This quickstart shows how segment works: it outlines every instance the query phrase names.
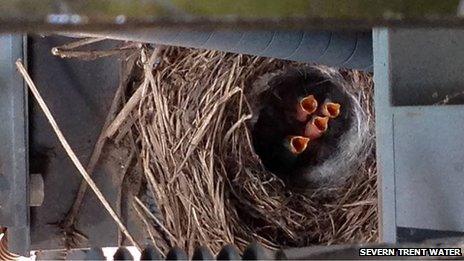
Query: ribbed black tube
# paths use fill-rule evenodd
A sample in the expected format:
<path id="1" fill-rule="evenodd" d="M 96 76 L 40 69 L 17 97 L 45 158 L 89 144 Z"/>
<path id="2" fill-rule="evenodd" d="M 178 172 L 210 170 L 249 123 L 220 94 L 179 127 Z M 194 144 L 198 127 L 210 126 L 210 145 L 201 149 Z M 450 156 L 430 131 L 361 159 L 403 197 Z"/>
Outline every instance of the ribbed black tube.
<path id="1" fill-rule="evenodd" d="M 121 32 L 113 32 L 85 33 L 81 35 L 105 37 L 124 40 L 140 41 L 150 43 L 207 49 L 269 57 L 304 62 L 312 62 L 330 66 L 351 68 L 372 71 L 372 37 L 371 32 L 331 31 L 191 31 L 171 29 L 144 29 Z"/>

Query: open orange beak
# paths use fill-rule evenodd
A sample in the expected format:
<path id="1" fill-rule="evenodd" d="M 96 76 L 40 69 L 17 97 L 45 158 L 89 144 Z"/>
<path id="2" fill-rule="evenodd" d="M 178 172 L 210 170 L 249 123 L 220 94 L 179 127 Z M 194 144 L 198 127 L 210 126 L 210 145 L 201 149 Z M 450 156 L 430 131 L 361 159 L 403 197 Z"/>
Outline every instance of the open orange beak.
<path id="1" fill-rule="evenodd" d="M 338 117 L 340 113 L 341 106 L 339 103 L 325 102 L 324 103 L 321 107 L 321 111 L 322 115 L 327 117 L 334 118 Z"/>
<path id="2" fill-rule="evenodd" d="M 316 111 L 318 106 L 318 102 L 317 101 L 313 95 L 309 95 L 298 101 L 297 110 L 296 116 L 299 121 L 305 121 L 307 120 L 307 116 L 310 115 Z"/>
<path id="3" fill-rule="evenodd" d="M 305 132 L 305 136 L 312 140 L 318 138 L 328 129 L 328 125 L 329 117 L 325 117 L 315 116 L 306 124 Z"/>
<path id="4" fill-rule="evenodd" d="M 288 146 L 291 152 L 295 155 L 301 154 L 307 147 L 309 143 L 310 139 L 306 137 L 300 136 L 289 136 L 288 139 Z"/>

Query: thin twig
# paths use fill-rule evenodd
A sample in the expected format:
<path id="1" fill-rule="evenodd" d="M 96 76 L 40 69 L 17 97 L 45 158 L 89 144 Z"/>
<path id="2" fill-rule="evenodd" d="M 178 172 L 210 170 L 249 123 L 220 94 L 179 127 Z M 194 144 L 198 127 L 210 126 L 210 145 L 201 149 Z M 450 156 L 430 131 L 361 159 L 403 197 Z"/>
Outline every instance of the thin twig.
<path id="1" fill-rule="evenodd" d="M 146 218 L 141 212 L 137 206 L 134 202 L 132 202 L 132 206 L 135 211 L 144 224 L 146 228 L 153 246 L 159 253 L 163 253 L 163 251 L 157 247 L 156 241 L 152 232 L 151 231 L 152 228 L 148 222 Z"/>
<path id="2" fill-rule="evenodd" d="M 59 55 L 55 53 L 58 52 L 61 50 L 69 50 L 83 46 L 98 42 L 106 40 L 105 38 L 96 38 L 90 37 L 92 38 L 88 38 L 80 39 L 76 41 L 67 43 L 60 46 L 57 46 L 51 49 L 52 54 L 57 55 Z"/>
<path id="3" fill-rule="evenodd" d="M 141 201 L 138 197 L 134 196 L 133 198 L 136 203 L 144 210 L 144 212 L 150 216 L 156 224 L 156 225 L 160 227 L 166 235 L 168 235 L 173 242 L 177 242 L 177 241 L 176 237 L 169 232 L 169 231 L 158 219 Z"/>
<path id="4" fill-rule="evenodd" d="M 135 92 L 121 110 L 117 115 L 112 122 L 108 127 L 105 132 L 105 136 L 109 138 L 113 136 L 132 111 L 138 104 L 142 96 L 143 85 L 142 84 Z"/>
<path id="5" fill-rule="evenodd" d="M 141 98 L 144 87 L 147 83 L 146 79 L 142 85 L 138 88 L 128 101 L 109 126 L 106 131 L 106 137 L 112 137 L 116 132 L 129 115 L 136 107 L 139 103 Z M 158 58 L 160 54 L 163 49 L 164 48 L 160 46 L 155 49 L 146 67 L 152 69 L 156 59 Z"/>
<path id="6" fill-rule="evenodd" d="M 80 40 L 62 45 L 51 49 L 52 54 L 61 58 L 78 58 L 82 60 L 93 60 L 109 56 L 116 55 L 129 51 L 133 51 L 134 49 L 138 49 L 138 45 L 131 43 L 121 47 L 108 50 L 87 50 L 83 51 L 77 50 L 73 50 L 79 47 L 102 41 L 107 39 L 101 38 L 86 38 Z"/>
<path id="7" fill-rule="evenodd" d="M 16 62 L 17 68 L 26 82 L 53 129 L 63 147 L 68 155 L 75 165 L 79 172 L 89 185 L 105 208 L 121 230 L 131 242 L 135 246 L 140 250 L 142 249 L 140 247 L 133 237 L 129 232 L 121 220 L 90 176 L 85 169 L 70 146 L 57 124 L 48 107 L 43 99 L 34 83 L 27 72 L 20 58 Z"/>
<path id="8" fill-rule="evenodd" d="M 120 49 L 113 49 L 111 50 L 105 50 L 99 51 L 101 50 L 81 51 L 76 51 L 72 50 L 66 51 L 64 50 L 60 51 L 54 50 L 53 54 L 60 57 L 61 58 L 78 58 L 82 60 L 86 60 L 89 61 L 120 54 L 126 52 L 131 52 L 135 50 L 135 49 L 132 50 L 128 49 L 124 50 Z"/>

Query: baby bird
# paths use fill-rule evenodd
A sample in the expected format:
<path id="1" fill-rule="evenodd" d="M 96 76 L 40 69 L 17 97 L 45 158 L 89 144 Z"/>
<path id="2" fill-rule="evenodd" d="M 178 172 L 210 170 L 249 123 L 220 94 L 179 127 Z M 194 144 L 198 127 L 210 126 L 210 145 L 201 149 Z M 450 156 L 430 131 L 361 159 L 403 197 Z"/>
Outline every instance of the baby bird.
<path id="1" fill-rule="evenodd" d="M 264 166 L 273 173 L 286 173 L 294 169 L 299 155 L 305 151 L 310 143 L 310 139 L 301 135 L 297 135 L 300 129 L 304 127 L 304 123 L 294 124 L 291 115 L 286 113 L 279 106 L 270 106 L 262 109 L 259 118 L 254 126 L 252 130 L 253 144 L 255 151 L 260 158 Z"/>
<path id="2" fill-rule="evenodd" d="M 318 139 L 320 137 L 327 131 L 328 127 L 329 117 L 324 117 L 315 115 L 310 118 L 312 119 L 308 121 L 305 126 L 304 135 L 312 140 Z"/>
<path id="3" fill-rule="evenodd" d="M 315 170 L 333 157 L 339 154 L 341 141 L 353 125 L 352 116 L 352 100 L 339 84 L 338 79 L 334 80 L 318 67 L 313 66 L 300 69 L 292 69 L 273 77 L 266 83 L 265 91 L 261 92 L 258 107 L 260 111 L 254 111 L 258 116 L 252 128 L 254 151 L 259 155 L 264 166 L 291 186 L 299 186 L 303 184 L 316 183 L 314 179 L 319 179 L 320 173 L 312 174 Z"/>
<path id="4" fill-rule="evenodd" d="M 318 103 L 314 96 L 312 95 L 308 95 L 308 96 L 301 98 L 298 99 L 296 105 L 296 115 L 295 115 L 298 121 L 305 122 L 311 114 L 313 114 L 318 108 Z"/>

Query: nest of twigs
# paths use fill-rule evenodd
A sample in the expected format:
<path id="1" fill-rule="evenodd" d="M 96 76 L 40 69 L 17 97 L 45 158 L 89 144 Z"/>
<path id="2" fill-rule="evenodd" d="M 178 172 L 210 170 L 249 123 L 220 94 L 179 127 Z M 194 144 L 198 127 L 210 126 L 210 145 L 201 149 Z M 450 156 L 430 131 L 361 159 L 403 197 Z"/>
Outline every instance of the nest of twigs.
<path id="1" fill-rule="evenodd" d="M 146 184 L 142 199 L 144 206 L 150 205 L 143 210 L 142 201 L 137 204 L 154 244 L 163 251 L 172 246 L 179 246 L 191 253 L 197 245 L 206 245 L 216 254 L 225 243 L 235 244 L 243 250 L 248 242 L 255 240 L 270 248 L 306 246 L 316 244 L 332 244 L 376 241 L 378 236 L 376 177 L 376 165 L 373 142 L 372 79 L 370 75 L 355 71 L 341 71 L 368 117 L 371 138 L 367 158 L 344 185 L 322 193 L 316 190 L 303 194 L 286 189 L 282 181 L 264 169 L 258 157 L 253 151 L 250 133 L 246 123 L 251 117 L 250 103 L 246 95 L 256 79 L 263 75 L 295 64 L 290 62 L 273 59 L 219 52 L 170 47 L 163 50 L 153 68 L 148 66 L 137 76 L 133 77 L 136 89 L 142 88 L 142 95 L 135 113 L 135 127 Z M 141 63 L 148 64 L 150 50 L 145 50 Z"/>

